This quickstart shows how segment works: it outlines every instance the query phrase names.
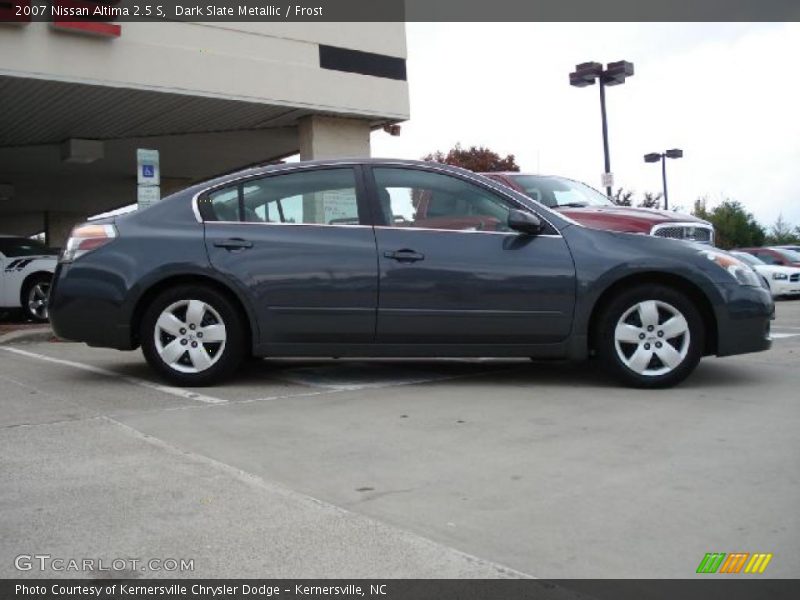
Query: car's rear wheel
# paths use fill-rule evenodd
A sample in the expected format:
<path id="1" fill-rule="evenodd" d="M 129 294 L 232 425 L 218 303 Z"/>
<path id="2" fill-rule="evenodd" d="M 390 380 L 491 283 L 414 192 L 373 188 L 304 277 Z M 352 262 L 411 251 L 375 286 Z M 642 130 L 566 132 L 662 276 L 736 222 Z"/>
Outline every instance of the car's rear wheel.
<path id="1" fill-rule="evenodd" d="M 150 305 L 144 315 L 140 332 L 143 352 L 149 364 L 170 381 L 180 385 L 197 386 L 212 385 L 233 374 L 243 360 L 245 353 L 245 337 L 243 323 L 235 307 L 225 295 L 211 288 L 200 286 L 180 286 L 163 292 Z"/>
<path id="2" fill-rule="evenodd" d="M 48 299 L 51 282 L 51 276 L 42 274 L 31 277 L 25 284 L 21 294 L 21 302 L 23 312 L 26 318 L 38 322 L 45 322 L 49 319 L 48 304 Z"/>
<path id="3" fill-rule="evenodd" d="M 702 356 L 705 342 L 704 328 L 701 314 L 695 305 L 686 295 L 669 287 L 658 285 L 636 287 L 620 294 L 610 302 L 601 315 L 596 336 L 596 347 L 598 354 L 608 371 L 628 385 L 645 388 L 669 387 L 682 381 L 694 370 Z"/>

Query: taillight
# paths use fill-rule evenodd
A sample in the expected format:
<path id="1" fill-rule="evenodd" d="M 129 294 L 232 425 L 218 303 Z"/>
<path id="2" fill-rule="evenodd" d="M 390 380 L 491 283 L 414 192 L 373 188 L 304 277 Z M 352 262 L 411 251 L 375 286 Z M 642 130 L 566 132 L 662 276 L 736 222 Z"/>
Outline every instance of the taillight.
<path id="1" fill-rule="evenodd" d="M 89 252 L 98 248 L 108 243 L 118 236 L 115 226 L 108 224 L 103 225 L 97 224 L 85 224 L 74 228 L 71 232 L 60 258 L 60 262 L 70 262 Z"/>

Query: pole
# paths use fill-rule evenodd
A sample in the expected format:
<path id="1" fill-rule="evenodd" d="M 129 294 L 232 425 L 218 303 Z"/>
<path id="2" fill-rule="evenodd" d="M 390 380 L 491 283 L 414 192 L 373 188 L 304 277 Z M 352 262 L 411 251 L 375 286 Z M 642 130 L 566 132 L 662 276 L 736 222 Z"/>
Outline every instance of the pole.
<path id="1" fill-rule="evenodd" d="M 598 77 L 600 93 L 601 116 L 604 153 L 604 161 L 605 173 L 611 173 L 610 162 L 608 134 L 605 94 L 605 86 L 602 75 Z M 606 188 L 607 196 L 612 197 L 612 189 L 609 184 Z"/>
<path id="2" fill-rule="evenodd" d="M 661 158 L 662 166 L 662 182 L 663 186 L 664 206 L 664 210 L 669 210 L 668 201 L 668 191 L 667 187 L 666 166 L 666 155 L 662 154 Z"/>

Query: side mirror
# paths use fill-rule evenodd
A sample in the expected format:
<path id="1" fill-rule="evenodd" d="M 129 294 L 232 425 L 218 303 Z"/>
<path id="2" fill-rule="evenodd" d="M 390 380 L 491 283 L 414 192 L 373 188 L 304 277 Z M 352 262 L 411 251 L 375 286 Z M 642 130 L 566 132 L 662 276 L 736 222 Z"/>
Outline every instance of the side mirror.
<path id="1" fill-rule="evenodd" d="M 538 235 L 542 230 L 542 224 L 540 219 L 536 216 L 527 212 L 515 209 L 510 209 L 508 217 L 508 226 L 513 230 L 532 235 Z"/>

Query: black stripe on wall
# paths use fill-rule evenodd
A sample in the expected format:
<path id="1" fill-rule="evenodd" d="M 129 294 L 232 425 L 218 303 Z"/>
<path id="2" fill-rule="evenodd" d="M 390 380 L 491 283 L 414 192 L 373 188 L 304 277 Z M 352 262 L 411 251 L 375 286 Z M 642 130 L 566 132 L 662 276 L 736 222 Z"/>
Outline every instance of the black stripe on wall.
<path id="1" fill-rule="evenodd" d="M 319 45 L 320 68 L 355 73 L 405 81 L 407 79 L 405 59 L 374 53 L 360 51 L 325 45 Z"/>

